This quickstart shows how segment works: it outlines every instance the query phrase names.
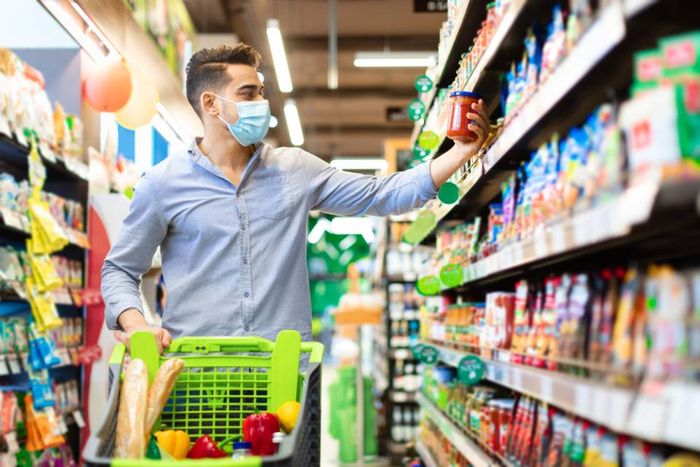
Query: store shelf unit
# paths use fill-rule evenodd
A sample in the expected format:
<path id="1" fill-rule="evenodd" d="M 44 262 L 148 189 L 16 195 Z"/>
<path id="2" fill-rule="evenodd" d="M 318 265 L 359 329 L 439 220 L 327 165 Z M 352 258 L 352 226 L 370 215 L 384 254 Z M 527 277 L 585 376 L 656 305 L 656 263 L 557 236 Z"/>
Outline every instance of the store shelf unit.
<path id="1" fill-rule="evenodd" d="M 444 435 L 474 467 L 484 467 L 499 466 L 502 464 L 498 460 L 489 455 L 482 447 L 469 437 L 432 402 L 426 397 L 422 393 L 418 393 L 417 399 L 420 406 L 424 413 L 431 419 Z"/>
<path id="2" fill-rule="evenodd" d="M 648 39 L 640 38 L 638 33 L 651 21 L 650 17 L 659 10 L 660 1 L 629 1 L 625 3 L 613 2 L 598 14 L 585 33 L 548 79 L 540 85 L 530 100 L 505 128 L 485 153 L 469 162 L 463 178 L 455 181 L 460 187 L 460 198 L 455 204 L 445 204 L 437 200 L 428 203 L 418 214 L 429 211 L 435 218 L 434 229 L 444 220 L 464 218 L 477 212 L 497 194 L 501 183 L 514 171 L 534 147 L 556 132 L 564 131 L 583 120 L 597 105 L 610 98 L 611 93 L 618 90 L 627 90 L 632 68 L 630 62 L 631 52 L 647 47 Z M 484 97 L 491 112 L 499 105 L 499 75 L 523 52 L 519 38 L 524 36 L 533 16 L 546 11 L 548 3 L 529 0 L 516 0 L 511 3 L 464 88 L 479 93 Z M 437 132 L 441 140 L 439 147 L 431 153 L 431 157 L 439 156 L 450 144 L 444 140 L 445 124 L 444 120 Z M 601 84 L 601 75 L 605 75 L 605 85 Z M 422 241 L 430 237 L 427 230 Z"/>
<path id="3" fill-rule="evenodd" d="M 429 449 L 428 449 L 420 440 L 416 442 L 416 450 L 419 455 L 424 463 L 425 467 L 439 467 L 438 463 L 437 463 Z"/>
<path id="4" fill-rule="evenodd" d="M 87 165 L 68 158 L 57 157 L 46 145 L 40 145 L 38 150 L 46 171 L 44 190 L 70 200 L 77 201 L 87 208 L 88 198 Z M 17 180 L 26 180 L 29 176 L 29 148 L 15 136 L 0 134 L 0 172 L 8 173 Z M 26 241 L 31 237 L 28 226 L 9 214 L 0 212 L 0 246 L 11 246 L 16 249 L 23 249 Z M 85 273 L 87 237 L 84 233 L 66 232 L 71 243 L 62 250 L 57 255 L 81 262 L 83 278 Z M 4 318 L 20 317 L 27 320 L 31 315 L 29 302 L 17 296 L 2 296 L 0 300 L 0 315 Z M 82 390 L 83 366 L 61 365 L 49 369 L 48 373 L 54 383 L 64 383 L 68 381 L 76 381 L 79 394 Z M 63 414 L 67 439 L 73 453 L 74 458 L 79 459 L 81 430 L 78 426 L 76 420 L 84 418 L 76 412 Z M 19 391 L 30 391 L 30 377 L 26 371 L 13 371 L 0 376 L 0 389 Z M 85 312 L 83 306 L 65 305 L 56 305 L 60 318 L 84 317 Z M 3 353 L 0 357 L 3 368 L 10 359 Z M 83 210 L 85 216 L 88 210 Z M 87 220 L 83 219 L 85 225 Z"/>

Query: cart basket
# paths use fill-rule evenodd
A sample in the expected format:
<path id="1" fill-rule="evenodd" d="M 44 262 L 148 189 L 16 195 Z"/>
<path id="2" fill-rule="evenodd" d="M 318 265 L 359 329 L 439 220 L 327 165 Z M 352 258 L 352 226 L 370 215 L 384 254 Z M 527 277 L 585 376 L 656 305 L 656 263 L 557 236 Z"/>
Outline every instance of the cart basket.
<path id="1" fill-rule="evenodd" d="M 113 459 L 121 386 L 120 382 L 126 349 L 122 343 L 116 346 L 110 360 L 109 369 L 110 387 L 106 412 L 100 424 L 93 429 L 83 452 L 86 466 L 170 467 L 233 466 L 237 467 L 272 466 L 295 466 L 304 467 L 320 465 L 320 437 L 321 407 L 320 403 L 322 344 L 315 342 L 302 342 L 297 331 L 281 331 L 275 341 L 254 337 L 186 337 L 175 339 L 161 356 L 158 352 L 153 334 L 147 332 L 134 334 L 131 339 L 131 358 L 141 358 L 146 364 L 151 384 L 160 365 L 168 359 L 179 358 L 186 363 L 155 428 L 186 431 L 193 443 L 199 436 L 209 434 L 225 451 L 230 452 L 231 441 L 242 439 L 242 421 L 250 414 L 263 411 L 274 412 L 284 401 L 295 400 L 301 402 L 301 410 L 295 428 L 286 436 L 275 455 L 262 457 L 253 456 L 233 461 L 230 457 L 220 459 L 182 460 Z M 308 372 L 299 372 L 300 360 L 304 360 L 308 353 Z"/>

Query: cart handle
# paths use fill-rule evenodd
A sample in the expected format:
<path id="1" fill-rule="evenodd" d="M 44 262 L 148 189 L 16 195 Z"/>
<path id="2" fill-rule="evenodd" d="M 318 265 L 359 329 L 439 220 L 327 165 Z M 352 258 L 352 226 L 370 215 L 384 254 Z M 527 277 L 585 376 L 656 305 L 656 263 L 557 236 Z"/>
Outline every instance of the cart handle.
<path id="1" fill-rule="evenodd" d="M 324 351 L 324 347 L 322 343 L 318 342 L 302 342 L 300 348 L 301 352 L 306 353 L 310 353 L 309 362 L 312 363 L 320 363 L 322 360 Z"/>
<path id="2" fill-rule="evenodd" d="M 183 337 L 173 340 L 168 349 L 169 352 L 183 352 L 183 353 L 195 351 L 199 352 L 203 350 L 207 352 L 238 351 L 255 351 L 270 352 L 274 347 L 273 342 L 266 339 L 254 337 L 233 337 L 227 338 L 205 337 Z M 309 363 L 321 363 L 324 351 L 324 345 L 318 342 L 302 342 L 300 348 L 301 353 L 310 353 Z M 108 364 L 121 366 L 126 352 L 126 345 L 119 343 L 114 347 Z M 202 349 L 196 348 L 203 345 Z"/>

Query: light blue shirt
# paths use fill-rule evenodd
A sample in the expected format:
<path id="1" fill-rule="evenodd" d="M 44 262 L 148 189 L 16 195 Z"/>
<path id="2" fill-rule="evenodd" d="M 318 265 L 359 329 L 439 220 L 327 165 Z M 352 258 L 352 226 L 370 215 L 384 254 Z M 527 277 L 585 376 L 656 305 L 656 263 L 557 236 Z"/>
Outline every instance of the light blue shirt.
<path id="1" fill-rule="evenodd" d="M 340 215 L 385 215 L 403 213 L 423 205 L 437 194 L 427 164 L 385 177 L 368 176 L 337 170 L 322 160 L 298 148 L 276 148 L 260 143 L 244 171 L 239 185 L 235 186 L 199 149 L 194 141 L 188 151 L 174 154 L 150 170 L 137 185 L 128 215 L 102 269 L 102 292 L 106 306 L 106 324 L 111 329 L 118 329 L 117 317 L 128 308 L 143 310 L 139 290 L 141 275 L 148 270 L 157 247 L 161 246 L 162 268 L 168 295 L 162 326 L 174 336 L 258 336 L 273 339 L 281 329 L 296 329 L 306 341 L 311 338 L 311 309 L 306 254 L 308 213 L 314 210 Z"/>

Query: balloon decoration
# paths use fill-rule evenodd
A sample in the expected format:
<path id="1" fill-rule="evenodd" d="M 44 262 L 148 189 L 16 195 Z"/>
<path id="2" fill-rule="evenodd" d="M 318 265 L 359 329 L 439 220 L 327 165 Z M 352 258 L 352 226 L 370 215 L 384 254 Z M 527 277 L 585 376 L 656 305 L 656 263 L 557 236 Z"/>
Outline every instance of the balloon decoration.
<path id="1" fill-rule="evenodd" d="M 132 85 L 129 71 L 124 61 L 120 59 L 109 60 L 96 64 L 94 68 L 90 71 L 85 82 L 84 93 L 89 105 L 95 110 L 101 112 L 115 112 L 123 107 L 128 101 L 132 91 Z"/>
<path id="2" fill-rule="evenodd" d="M 115 113 L 116 121 L 124 127 L 132 130 L 138 127 L 148 124 L 157 112 L 156 105 L 159 101 L 159 97 L 158 90 L 145 74 L 134 68 L 130 68 L 131 78 L 131 95 L 127 103 Z"/>

